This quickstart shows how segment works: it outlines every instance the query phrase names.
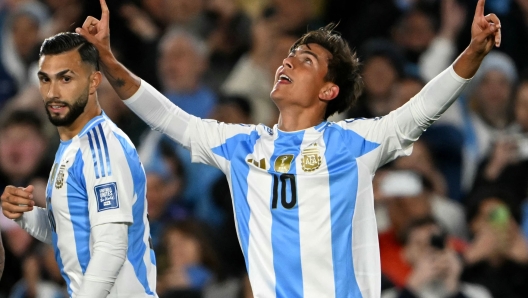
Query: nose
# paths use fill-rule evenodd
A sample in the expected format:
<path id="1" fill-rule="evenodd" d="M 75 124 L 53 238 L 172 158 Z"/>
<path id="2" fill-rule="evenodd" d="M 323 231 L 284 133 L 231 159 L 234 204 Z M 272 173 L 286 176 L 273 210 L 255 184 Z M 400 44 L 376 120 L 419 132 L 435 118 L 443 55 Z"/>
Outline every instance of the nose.
<path id="1" fill-rule="evenodd" d="M 283 64 L 284 68 L 288 68 L 292 69 L 293 68 L 292 57 L 288 57 L 283 60 Z"/>
<path id="2" fill-rule="evenodd" d="M 58 83 L 52 82 L 51 81 L 48 88 L 47 97 L 49 99 L 56 99 L 60 97 L 59 86 L 58 88 Z"/>

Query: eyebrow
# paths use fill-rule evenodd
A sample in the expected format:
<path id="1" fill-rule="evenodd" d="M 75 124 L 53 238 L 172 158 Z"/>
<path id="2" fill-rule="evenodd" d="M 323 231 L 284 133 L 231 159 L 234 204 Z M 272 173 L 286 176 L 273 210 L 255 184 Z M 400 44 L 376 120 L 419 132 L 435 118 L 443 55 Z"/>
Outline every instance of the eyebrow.
<path id="1" fill-rule="evenodd" d="M 312 51 L 308 50 L 295 50 L 293 51 L 294 53 L 307 54 L 311 55 L 318 61 L 319 61 L 319 57 Z"/>
<path id="2" fill-rule="evenodd" d="M 65 75 L 66 73 L 71 72 L 74 74 L 76 73 L 69 69 L 67 69 L 62 71 L 61 71 L 55 74 L 55 77 L 61 77 Z M 39 70 L 37 74 L 40 76 L 50 76 L 47 73 L 40 71 Z"/>

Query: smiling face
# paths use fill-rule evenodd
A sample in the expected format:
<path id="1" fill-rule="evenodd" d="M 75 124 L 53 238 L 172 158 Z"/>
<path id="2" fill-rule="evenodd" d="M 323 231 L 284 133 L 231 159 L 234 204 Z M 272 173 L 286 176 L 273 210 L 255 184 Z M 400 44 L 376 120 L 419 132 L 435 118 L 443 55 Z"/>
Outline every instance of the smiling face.
<path id="1" fill-rule="evenodd" d="M 291 104 L 303 107 L 311 107 L 322 99 L 333 99 L 324 95 L 325 91 L 336 85 L 331 82 L 326 82 L 325 77 L 328 71 L 328 62 L 331 57 L 330 52 L 318 44 L 313 44 L 301 45 L 292 51 L 287 58 L 283 60 L 283 64 L 277 69 L 275 76 L 275 84 L 271 93 L 271 97 L 280 109 L 286 104 Z"/>
<path id="2" fill-rule="evenodd" d="M 90 87 L 91 77 L 94 72 L 93 67 L 88 64 L 83 62 L 78 51 L 75 49 L 67 52 L 55 55 L 43 55 L 40 59 L 38 72 L 40 92 L 43 99 L 50 122 L 56 126 L 63 126 L 67 127 L 71 125 L 82 115 L 89 100 L 89 95 L 95 91 L 91 92 Z"/>

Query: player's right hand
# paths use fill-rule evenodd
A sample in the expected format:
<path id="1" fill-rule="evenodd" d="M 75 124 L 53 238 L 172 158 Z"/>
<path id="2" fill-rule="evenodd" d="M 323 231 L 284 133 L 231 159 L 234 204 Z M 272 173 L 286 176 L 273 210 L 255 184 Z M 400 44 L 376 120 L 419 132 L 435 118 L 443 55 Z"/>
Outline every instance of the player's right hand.
<path id="1" fill-rule="evenodd" d="M 100 0 L 101 10 L 102 12 L 100 20 L 92 16 L 88 16 L 81 28 L 76 28 L 76 32 L 85 38 L 91 43 L 99 50 L 100 54 L 111 53 L 110 44 L 109 12 L 109 10 L 105 0 Z"/>
<path id="2" fill-rule="evenodd" d="M 33 193 L 34 187 L 30 185 L 25 188 L 18 188 L 14 186 L 7 186 L 1 196 L 1 200 L 2 212 L 7 218 L 14 219 L 21 217 L 23 213 L 29 211 L 33 210 L 35 203 L 33 199 Z"/>

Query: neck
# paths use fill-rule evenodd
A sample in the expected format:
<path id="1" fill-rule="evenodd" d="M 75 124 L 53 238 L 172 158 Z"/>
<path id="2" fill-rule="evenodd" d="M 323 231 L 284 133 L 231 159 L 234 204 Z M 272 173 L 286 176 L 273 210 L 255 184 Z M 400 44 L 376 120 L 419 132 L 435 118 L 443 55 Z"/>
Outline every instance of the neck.
<path id="1" fill-rule="evenodd" d="M 61 126 L 57 127 L 60 138 L 62 141 L 66 141 L 70 140 L 74 137 L 79 134 L 85 125 L 92 119 L 97 116 L 101 115 L 102 111 L 96 100 L 90 100 L 86 106 L 84 111 L 71 125 L 67 126 Z"/>
<path id="2" fill-rule="evenodd" d="M 281 110 L 278 121 L 278 127 L 280 130 L 289 132 L 294 131 L 303 130 L 317 125 L 324 121 L 324 117 L 325 109 L 304 109 L 301 108 L 297 109 L 293 109 Z"/>

